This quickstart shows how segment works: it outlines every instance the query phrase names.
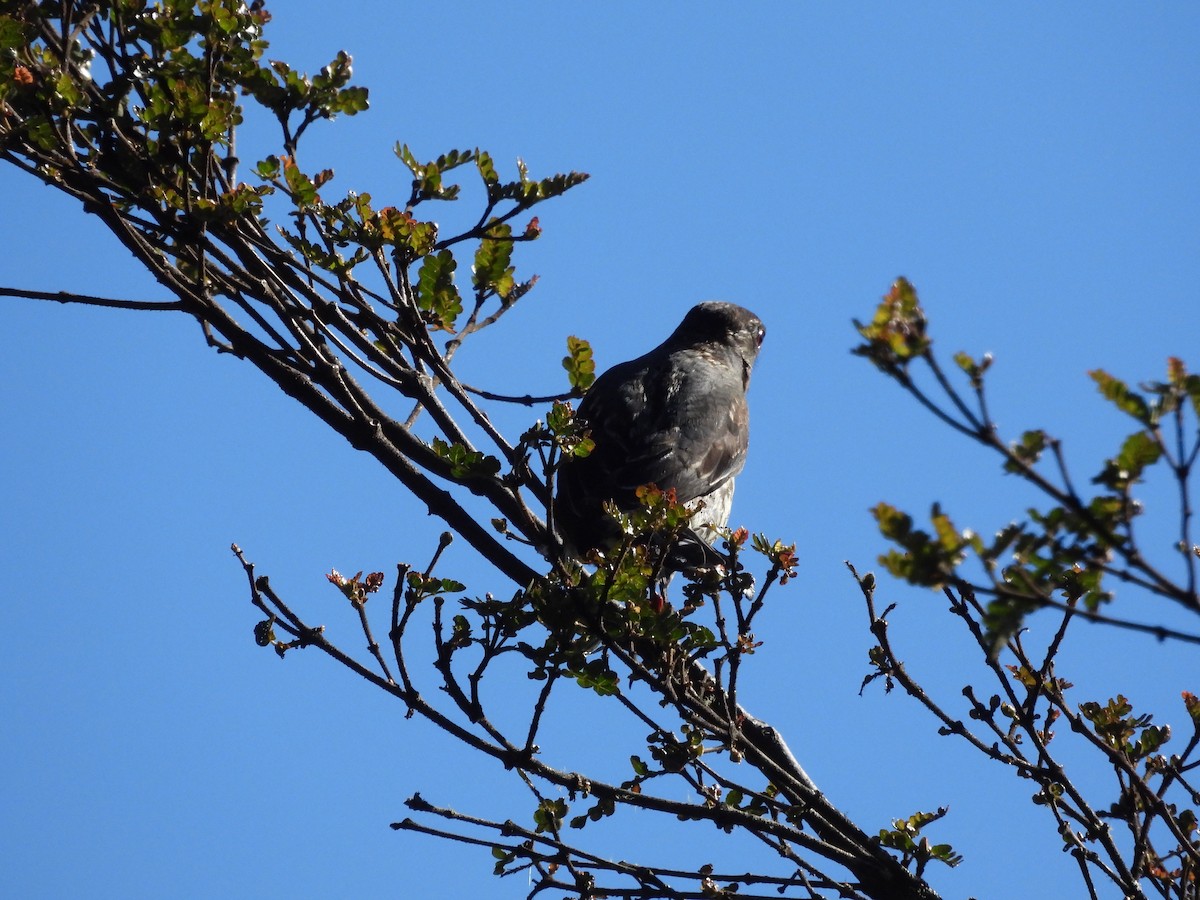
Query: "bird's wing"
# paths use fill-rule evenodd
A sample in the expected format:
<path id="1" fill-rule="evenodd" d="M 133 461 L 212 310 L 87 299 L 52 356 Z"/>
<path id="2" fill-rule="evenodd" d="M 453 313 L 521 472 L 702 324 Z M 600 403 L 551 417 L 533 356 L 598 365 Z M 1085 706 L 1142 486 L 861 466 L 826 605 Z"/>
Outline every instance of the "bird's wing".
<path id="1" fill-rule="evenodd" d="M 748 415 L 741 368 L 723 355 L 716 358 L 692 347 L 640 368 L 635 377 L 620 381 L 617 390 L 588 393 L 592 403 L 581 407 L 580 414 L 593 424 L 596 449 L 603 471 L 603 482 L 626 495 L 614 497 L 620 503 L 642 484 L 653 483 L 664 489 L 675 489 L 681 503 L 705 497 L 739 473 L 745 461 L 748 439 Z"/>

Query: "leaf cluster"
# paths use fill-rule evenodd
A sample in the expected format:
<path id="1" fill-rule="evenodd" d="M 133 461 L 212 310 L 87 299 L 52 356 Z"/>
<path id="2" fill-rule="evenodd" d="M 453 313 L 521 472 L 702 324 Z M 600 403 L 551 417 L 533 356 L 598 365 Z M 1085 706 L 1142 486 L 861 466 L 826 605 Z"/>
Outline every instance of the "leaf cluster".
<path id="1" fill-rule="evenodd" d="M 333 643 L 333 628 L 309 627 L 240 554 L 255 603 L 288 639 L 275 648 L 317 647 L 402 701 L 410 713 L 424 716 L 503 764 L 529 788 L 532 800 L 527 823 L 493 821 L 435 806 L 416 795 L 407 804 L 417 815 L 441 818 L 461 832 L 434 831 L 413 818 L 394 824 L 399 829 L 438 833 L 471 843 L 484 842 L 470 832 L 487 832 L 497 875 L 525 872 L 542 891 L 587 884 L 594 895 L 633 888 L 645 896 L 682 897 L 690 885 L 733 891 L 757 885 L 779 890 L 778 896 L 829 889 L 848 897 L 889 896 L 904 868 L 888 875 L 890 887 L 861 890 L 822 873 L 798 851 L 847 857 L 846 829 L 852 829 L 787 760 L 773 734 L 736 705 L 737 668 L 757 645 L 749 631 L 769 589 L 794 562 L 794 549 L 766 537 L 730 532 L 728 572 L 687 573 L 689 602 L 678 610 L 657 593 L 648 559 L 655 526 L 684 518 L 685 509 L 666 492 L 645 491 L 636 533 L 593 571 L 560 569 L 504 601 L 491 596 L 462 598 L 450 615 L 446 595 L 464 590 L 462 582 L 434 574 L 446 538 L 423 569 L 399 566 L 388 631 L 392 661 L 385 660 L 366 614 L 365 596 L 383 587 L 382 575 L 328 578 L 352 602 L 374 661 L 358 660 Z M 690 871 L 607 860 L 586 850 L 574 833 L 632 810 L 754 835 L 793 868 L 792 872 L 723 874 L 709 865 Z M 617 706 L 648 732 L 643 750 L 630 755 L 631 775 L 617 783 L 553 767 L 554 748 L 540 746 L 553 697 L 574 684 Z M 524 728 L 506 729 L 493 719 L 489 674 L 505 661 L 518 664 L 534 687 Z M 436 652 L 433 690 L 422 689 L 414 675 L 406 644 L 417 637 L 421 609 Z M 762 588 L 754 594 L 737 554 L 750 543 L 771 562 Z M 856 847 L 876 879 L 889 858 L 861 833 Z M 728 766 L 747 761 L 761 782 L 748 782 Z M 893 896 L 932 896 L 908 885 Z M 713 613 L 707 624 L 696 618 L 705 607 Z M 512 690 L 504 690 L 506 707 L 513 703 Z"/>
<path id="2" fill-rule="evenodd" d="M 889 618 L 897 606 L 876 610 L 874 576 L 856 573 L 876 643 L 867 653 L 871 668 L 862 687 L 880 680 L 889 692 L 898 685 L 937 719 L 941 735 L 964 740 L 984 757 L 1037 784 L 1031 802 L 1047 811 L 1093 899 L 1098 879 L 1113 884 L 1127 896 L 1183 897 L 1200 867 L 1195 841 L 1197 793 L 1191 780 L 1200 763 L 1194 695 L 1183 692 L 1191 733 L 1178 753 L 1163 753 L 1173 733 L 1120 695 L 1106 699 L 1071 699 L 1072 682 L 1057 671 L 1059 654 L 1083 620 L 1196 644 L 1200 637 L 1154 623 L 1143 596 L 1156 597 L 1200 615 L 1196 576 L 1197 549 L 1191 532 L 1192 472 L 1200 450 L 1200 382 L 1179 359 L 1168 359 L 1166 379 L 1136 388 L 1100 369 L 1089 373 L 1106 402 L 1137 426 L 1099 467 L 1088 491 L 1075 485 L 1060 441 L 1043 429 L 1028 429 L 1012 442 L 1003 441 L 987 407 L 987 381 L 993 360 L 956 352 L 953 361 L 966 382 L 961 388 L 939 360 L 914 288 L 901 278 L 883 300 L 870 324 L 855 323 L 864 342 L 856 348 L 947 427 L 998 454 L 1004 476 L 1020 478 L 1050 502 L 1028 510 L 989 539 L 955 525 L 940 503 L 933 503 L 926 528 L 919 527 L 911 515 L 883 501 L 873 511 L 881 532 L 894 546 L 879 558 L 892 576 L 940 591 L 981 656 L 984 686 L 975 675 L 961 691 L 967 704 L 933 696 L 908 669 L 889 638 Z M 1141 545 L 1139 488 L 1156 468 L 1174 482 L 1179 503 L 1173 574 L 1151 564 Z M 914 860 L 932 848 L 915 841 L 916 821 L 899 820 L 879 837 Z M 1077 768 L 1095 760 L 1114 777 L 1112 793 L 1099 799 L 1083 786 L 1096 783 L 1067 768 L 1068 757 Z M 1143 591 L 1137 618 L 1120 618 L 1109 611 L 1117 602 L 1115 584 Z M 1028 619 L 1033 614 L 1058 616 L 1058 624 L 1044 646 L 1037 647 Z"/>
<path id="3" fill-rule="evenodd" d="M 958 529 L 939 503 L 932 504 L 928 529 L 919 528 L 911 515 L 883 501 L 872 510 L 883 535 L 896 546 L 879 559 L 890 573 L 913 584 L 935 588 L 956 584 L 988 599 L 986 627 L 993 642 L 1001 642 L 1021 628 L 1027 616 L 1036 610 L 1070 604 L 1100 620 L 1200 643 L 1200 638 L 1162 629 L 1151 622 L 1117 619 L 1104 612 L 1114 599 L 1113 581 L 1131 584 L 1200 615 L 1196 549 L 1191 530 L 1192 473 L 1200 450 L 1200 376 L 1189 374 L 1181 359 L 1168 359 L 1167 380 L 1144 385 L 1140 391 L 1100 369 L 1089 373 L 1105 399 L 1119 412 L 1135 420 L 1137 427 L 1097 469 L 1090 493 L 1077 486 L 1068 470 L 1061 442 L 1043 429 L 1027 429 L 1014 441 L 1004 442 L 988 410 L 985 381 L 993 360 L 988 355 L 978 361 L 959 351 L 953 359 L 967 381 L 965 389 L 957 388 L 935 354 L 925 314 L 910 283 L 900 278 L 881 302 L 870 324 L 856 323 L 864 342 L 855 348 L 953 430 L 999 455 L 1003 472 L 1026 482 L 1050 501 L 1047 506 L 1030 508 L 988 539 L 972 529 Z M 1182 513 L 1177 543 L 1171 548 L 1182 570 L 1175 578 L 1156 567 L 1141 548 L 1136 525 L 1145 508 L 1135 493 L 1155 468 L 1165 468 L 1176 484 Z M 927 375 L 928 387 L 917 376 Z"/>

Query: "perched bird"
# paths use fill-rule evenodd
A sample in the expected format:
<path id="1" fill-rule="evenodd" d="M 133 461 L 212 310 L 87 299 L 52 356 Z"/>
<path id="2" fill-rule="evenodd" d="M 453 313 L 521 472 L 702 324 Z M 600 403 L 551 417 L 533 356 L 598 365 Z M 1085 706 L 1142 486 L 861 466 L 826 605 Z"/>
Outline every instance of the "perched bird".
<path id="1" fill-rule="evenodd" d="M 557 528 L 569 553 L 580 558 L 592 549 L 607 549 L 620 539 L 619 529 L 602 507 L 607 500 L 623 511 L 637 509 L 636 489 L 647 484 L 676 492 L 677 501 L 689 505 L 701 500 L 705 506 L 691 520 L 692 533 L 679 543 L 672 569 L 712 564 L 723 559 L 709 545 L 729 517 L 735 478 L 744 466 L 748 444 L 748 410 L 746 394 L 752 369 L 766 331 L 758 316 L 737 305 L 720 301 L 696 304 L 666 341 L 641 357 L 614 366 L 597 379 L 582 400 L 577 415 L 588 425 L 595 447 L 588 456 L 568 459 L 559 471 L 554 511 Z"/>

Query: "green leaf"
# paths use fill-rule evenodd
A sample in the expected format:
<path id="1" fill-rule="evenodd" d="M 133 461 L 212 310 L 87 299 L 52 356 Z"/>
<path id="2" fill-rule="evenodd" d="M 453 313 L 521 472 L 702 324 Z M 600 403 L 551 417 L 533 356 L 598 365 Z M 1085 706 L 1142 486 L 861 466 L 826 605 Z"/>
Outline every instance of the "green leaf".
<path id="1" fill-rule="evenodd" d="M 1080 714 L 1092 724 L 1096 733 L 1115 749 L 1135 759 L 1145 749 L 1145 753 L 1151 752 L 1170 738 L 1169 729 L 1151 725 L 1152 716 L 1146 714 L 1134 715 L 1131 704 L 1123 695 L 1119 694 L 1102 706 L 1095 702 L 1086 702 L 1080 705 Z M 1143 730 L 1136 745 L 1130 741 L 1139 730 Z"/>
<path id="2" fill-rule="evenodd" d="M 368 89 L 364 87 L 350 87 L 338 92 L 335 102 L 331 104 L 331 108 L 342 114 L 353 115 L 369 108 L 369 100 Z"/>
<path id="3" fill-rule="evenodd" d="M 914 527 L 911 516 L 886 503 L 879 503 L 871 511 L 878 523 L 881 534 L 899 546 L 904 552 L 892 550 L 880 556 L 879 561 L 894 575 L 916 585 L 939 588 L 948 581 L 964 558 L 964 551 L 971 546 L 982 553 L 983 545 L 976 536 L 957 532 L 950 520 L 935 503 L 930 513 L 935 535 Z"/>
<path id="4" fill-rule="evenodd" d="M 353 115 L 369 108 L 367 88 L 354 86 L 346 87 L 352 75 L 352 58 L 343 51 L 339 51 L 333 60 L 316 75 L 310 78 L 303 76 L 293 77 L 296 73 L 288 72 L 285 76 L 289 90 L 299 96 L 310 117 L 333 118 L 338 114 Z"/>
<path id="5" fill-rule="evenodd" d="M 1100 484 L 1114 491 L 1125 493 L 1132 484 L 1139 482 L 1146 467 L 1155 463 L 1161 458 L 1162 448 L 1149 432 L 1139 431 L 1129 436 L 1124 442 L 1117 456 L 1106 461 L 1104 469 L 1092 479 L 1093 483 Z M 1110 518 L 1120 513 L 1125 506 L 1118 497 L 1106 498 L 1116 504 L 1116 509 L 1104 510 Z"/>
<path id="6" fill-rule="evenodd" d="M 540 802 L 534 813 L 534 820 L 537 833 L 550 832 L 554 833 L 561 829 L 563 821 L 568 811 L 567 803 L 561 798 L 552 799 L 545 799 Z"/>
<path id="7" fill-rule="evenodd" d="M 978 390 L 982 387 L 984 375 L 992 363 L 992 358 L 990 354 L 985 354 L 981 360 L 977 361 L 963 351 L 959 351 L 954 355 L 953 359 L 963 372 L 967 374 L 974 389 Z"/>
<path id="8" fill-rule="evenodd" d="M 510 265 L 513 247 L 511 237 L 512 227 L 506 223 L 490 224 L 486 229 L 489 236 L 481 241 L 475 255 L 475 262 L 472 275 L 474 288 L 480 295 L 491 291 L 503 299 L 508 299 L 515 285 L 514 274 L 515 268 Z"/>
<path id="9" fill-rule="evenodd" d="M 292 158 L 284 157 L 283 162 L 285 182 L 292 194 L 297 207 L 305 207 L 313 205 L 317 201 L 316 187 L 310 178 L 298 168 Z"/>
<path id="10" fill-rule="evenodd" d="M 254 172 L 258 173 L 259 178 L 271 179 L 280 174 L 280 157 L 276 156 L 268 156 L 254 167 Z"/>
<path id="11" fill-rule="evenodd" d="M 586 181 L 590 177 L 585 173 L 571 172 L 564 174 L 559 174 L 540 180 L 536 186 L 536 199 L 539 201 L 562 195 L 568 190 Z"/>
<path id="12" fill-rule="evenodd" d="M 406 251 L 408 256 L 413 260 L 429 255 L 437 239 L 437 227 L 435 223 L 421 221 L 414 218 L 410 212 L 400 210 L 393 206 L 383 208 L 375 215 L 370 214 L 368 205 L 366 214 L 359 210 L 368 229 L 376 229 L 382 240 L 398 249 Z"/>
<path id="13" fill-rule="evenodd" d="M 482 179 L 489 189 L 489 199 L 492 186 L 498 185 L 500 180 L 495 168 L 494 162 L 490 154 L 484 151 L 476 151 L 476 163 Z"/>
<path id="14" fill-rule="evenodd" d="M 426 163 L 419 162 L 407 144 L 397 143 L 394 148 L 395 153 L 413 174 L 413 185 L 417 201 L 426 200 L 455 200 L 459 194 L 460 186 L 456 184 L 445 184 L 443 180 L 444 173 L 474 159 L 475 151 L 452 150 L 439 156 L 437 160 Z"/>
<path id="15" fill-rule="evenodd" d="M 964 859 L 962 855 L 954 851 L 950 844 L 936 844 L 927 849 L 931 858 L 940 861 L 950 867 L 955 867 L 961 863 Z"/>
<path id="16" fill-rule="evenodd" d="M 1200 418 L 1200 375 L 1192 374 L 1187 376 L 1183 383 L 1184 389 L 1190 400 L 1194 414 Z"/>
<path id="17" fill-rule="evenodd" d="M 589 688 L 600 696 L 612 696 L 619 693 L 619 678 L 603 659 L 592 659 L 575 669 L 567 673 L 574 678 L 581 687 Z"/>
<path id="18" fill-rule="evenodd" d="M 453 579 L 428 576 L 416 571 L 410 571 L 406 577 L 406 582 L 410 591 L 419 599 L 445 593 L 457 593 L 465 590 L 465 585 Z"/>
<path id="19" fill-rule="evenodd" d="M 1138 477 L 1147 466 L 1152 465 L 1160 459 L 1162 452 L 1162 448 L 1148 432 L 1140 431 L 1129 436 L 1124 443 L 1116 461 L 1124 468 L 1131 472 L 1134 480 Z"/>
<path id="20" fill-rule="evenodd" d="M 346 272 L 368 257 L 364 250 L 357 250 L 353 256 L 348 259 L 344 257 L 339 253 L 327 251 L 324 246 L 307 240 L 280 227 L 280 235 L 287 243 L 300 253 L 305 260 L 320 268 L 333 272 Z"/>
<path id="21" fill-rule="evenodd" d="M 1149 406 L 1141 395 L 1131 390 L 1126 383 L 1101 370 L 1097 369 L 1089 372 L 1089 376 L 1096 382 L 1102 394 L 1119 409 L 1148 427 L 1153 427 L 1154 423 Z"/>
<path id="22" fill-rule="evenodd" d="M 494 477 L 502 466 L 498 458 L 486 455 L 479 451 L 470 449 L 458 443 L 451 444 L 436 436 L 432 441 L 431 446 L 435 454 L 449 464 L 451 477 L 462 479 L 478 477 Z"/>
<path id="23" fill-rule="evenodd" d="M 1170 738 L 1170 726 L 1163 726 L 1149 725 L 1140 735 L 1134 748 L 1134 756 L 1140 759 L 1158 751 Z"/>
<path id="24" fill-rule="evenodd" d="M 555 401 L 547 415 L 546 424 L 556 443 L 564 453 L 579 457 L 586 457 L 594 450 L 595 444 L 584 421 L 576 418 L 572 405 L 562 401 Z"/>
<path id="25" fill-rule="evenodd" d="M 951 867 L 957 866 L 964 858 L 953 851 L 952 847 L 948 844 L 931 845 L 926 837 L 921 836 L 921 831 L 926 825 L 939 820 L 946 814 L 947 809 L 943 808 L 934 813 L 919 812 L 908 818 L 893 820 L 891 829 L 882 829 L 879 833 L 880 842 L 883 846 L 901 851 L 905 862 L 916 859 L 922 863 L 935 859 Z M 920 842 L 915 839 L 921 837 Z"/>
<path id="26" fill-rule="evenodd" d="M 439 156 L 436 162 L 438 169 L 444 172 L 457 167 L 474 160 L 476 151 L 472 150 L 459 150 L 455 149 L 447 152 Z"/>
<path id="27" fill-rule="evenodd" d="M 991 646 L 996 647 L 1002 644 L 1022 627 L 1025 616 L 1039 608 L 1039 604 L 1027 598 L 1006 595 L 989 602 L 985 609 L 983 621 Z"/>
<path id="28" fill-rule="evenodd" d="M 943 549 L 951 553 L 956 553 L 960 551 L 963 545 L 963 539 L 947 515 L 941 512 L 939 508 L 935 507 L 931 520 L 939 543 Z"/>
<path id="29" fill-rule="evenodd" d="M 80 100 L 82 95 L 79 88 L 69 74 L 63 72 L 58 78 L 56 82 L 56 92 L 69 106 L 75 106 Z"/>
<path id="30" fill-rule="evenodd" d="M 855 348 L 853 352 L 871 359 L 882 371 L 896 374 L 912 360 L 928 352 L 932 343 L 926 334 L 926 318 L 912 283 L 901 277 L 896 280 L 877 308 L 870 324 L 854 323 L 866 343 Z"/>
<path id="31" fill-rule="evenodd" d="M 26 40 L 22 25 L 10 15 L 0 15 L 0 50 L 6 51 L 15 50 L 22 46 Z"/>
<path id="32" fill-rule="evenodd" d="M 409 169 L 416 179 L 424 176 L 424 166 L 418 162 L 408 145 L 401 143 L 397 143 L 394 148 L 394 152 Z"/>
<path id="33" fill-rule="evenodd" d="M 1010 451 L 1017 461 L 1010 460 L 1004 463 L 1004 468 L 1007 472 L 1016 473 L 1023 471 L 1020 463 L 1024 463 L 1026 467 L 1031 467 L 1037 462 L 1047 446 L 1047 436 L 1045 432 L 1039 429 L 1024 432 L 1019 442 L 1010 444 Z"/>
<path id="34" fill-rule="evenodd" d="M 561 401 L 555 401 L 547 414 L 546 423 L 552 434 L 559 436 L 569 434 L 575 424 L 574 410 L 571 404 Z"/>
<path id="35" fill-rule="evenodd" d="M 520 209 L 527 209 L 545 200 L 558 196 L 587 180 L 589 176 L 585 173 L 573 172 L 555 175 L 536 181 L 530 179 L 527 166 L 521 159 L 517 160 L 518 180 L 514 182 L 500 183 L 491 158 L 480 155 L 478 164 L 481 176 L 486 184 L 489 203 L 495 203 L 501 200 L 510 200 L 515 202 Z"/>
<path id="36" fill-rule="evenodd" d="M 567 338 L 568 355 L 563 358 L 562 364 L 568 375 L 568 379 L 572 388 L 579 391 L 586 391 L 595 382 L 595 363 L 591 346 L 589 342 L 572 335 Z"/>
<path id="37" fill-rule="evenodd" d="M 427 322 L 434 327 L 453 332 L 457 317 L 463 312 L 462 301 L 453 279 L 457 263 L 452 254 L 447 248 L 435 254 L 424 257 L 417 281 L 417 300 L 419 308 L 425 313 Z"/>
<path id="38" fill-rule="evenodd" d="M 912 529 L 912 518 L 895 507 L 882 502 L 874 507 L 871 511 L 877 521 L 880 530 L 884 537 L 894 540 L 903 540 L 909 535 Z"/>

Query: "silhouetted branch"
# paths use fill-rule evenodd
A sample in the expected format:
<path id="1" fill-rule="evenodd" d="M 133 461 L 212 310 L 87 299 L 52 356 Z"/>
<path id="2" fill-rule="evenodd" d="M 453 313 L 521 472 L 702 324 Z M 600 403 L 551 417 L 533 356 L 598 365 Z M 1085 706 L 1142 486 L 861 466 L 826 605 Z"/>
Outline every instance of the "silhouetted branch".
<path id="1" fill-rule="evenodd" d="M 48 292 L 17 288 L 0 287 L 0 296 L 52 301 L 65 304 L 70 303 L 99 307 L 145 311 L 181 311 L 185 308 L 177 301 L 147 301 L 107 298 L 64 291 Z"/>

